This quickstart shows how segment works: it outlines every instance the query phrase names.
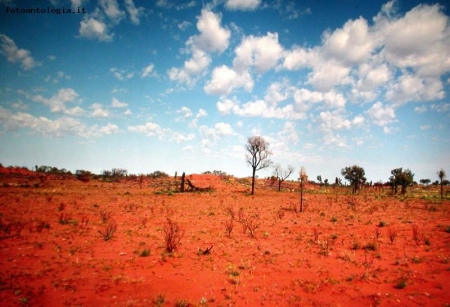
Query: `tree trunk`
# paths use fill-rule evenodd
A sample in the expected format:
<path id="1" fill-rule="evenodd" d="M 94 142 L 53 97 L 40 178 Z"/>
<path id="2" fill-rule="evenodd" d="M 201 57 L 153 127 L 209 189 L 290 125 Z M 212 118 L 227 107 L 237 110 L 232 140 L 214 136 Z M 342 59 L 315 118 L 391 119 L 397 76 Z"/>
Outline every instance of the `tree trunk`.
<path id="1" fill-rule="evenodd" d="M 180 192 L 182 193 L 184 192 L 185 178 L 185 173 L 183 172 L 181 177 L 181 181 Z"/>
<path id="2" fill-rule="evenodd" d="M 282 182 L 279 178 L 278 186 L 278 190 L 280 193 L 281 189 L 281 186 Z"/>
<path id="3" fill-rule="evenodd" d="M 256 169 L 257 168 L 253 167 L 252 176 L 252 186 L 251 195 L 254 195 L 254 193 L 255 179 Z"/>
<path id="4" fill-rule="evenodd" d="M 441 183 L 440 184 L 441 188 L 440 191 L 441 195 L 441 199 L 443 199 L 443 182 L 441 178 Z"/>
<path id="5" fill-rule="evenodd" d="M 300 184 L 300 212 L 303 212 L 303 181 L 301 181 Z"/>

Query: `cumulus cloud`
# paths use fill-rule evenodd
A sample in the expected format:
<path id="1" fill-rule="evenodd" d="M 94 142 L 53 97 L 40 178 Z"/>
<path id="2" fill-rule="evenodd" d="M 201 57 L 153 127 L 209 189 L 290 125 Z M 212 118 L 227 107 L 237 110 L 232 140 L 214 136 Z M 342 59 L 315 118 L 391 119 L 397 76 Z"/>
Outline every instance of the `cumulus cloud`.
<path id="1" fill-rule="evenodd" d="M 176 68 L 174 67 L 170 69 L 168 73 L 171 80 L 180 82 L 181 83 L 185 83 L 191 87 L 196 81 L 198 76 L 207 68 L 211 61 L 211 57 L 205 52 L 196 48 L 193 52 L 193 56 L 189 60 L 185 61 L 183 68 Z"/>
<path id="2" fill-rule="evenodd" d="M 317 121 L 320 130 L 324 132 L 329 132 L 335 130 L 349 129 L 352 125 L 351 121 L 347 119 L 341 110 L 336 110 L 334 111 L 328 111 L 320 112 Z"/>
<path id="3" fill-rule="evenodd" d="M 197 28 L 200 33 L 199 35 L 193 36 L 188 40 L 188 45 L 191 44 L 200 49 L 209 52 L 223 52 L 228 46 L 231 33 L 228 29 L 221 27 L 221 15 L 213 12 L 208 9 L 202 9 L 201 14 L 197 19 Z"/>
<path id="4" fill-rule="evenodd" d="M 79 120 L 69 117 L 63 117 L 53 120 L 42 116 L 37 117 L 27 113 L 20 112 L 14 113 L 0 106 L 0 123 L 5 129 L 15 131 L 21 128 L 27 129 L 29 130 L 29 134 L 55 138 L 60 138 L 72 135 L 86 138 L 95 137 L 117 133 L 119 129 L 116 125 L 109 123 L 105 126 L 89 126 Z"/>
<path id="5" fill-rule="evenodd" d="M 109 111 L 103 108 L 103 105 L 99 103 L 93 103 L 90 108 L 93 110 L 91 114 L 92 117 L 108 117 L 109 115 Z"/>
<path id="6" fill-rule="evenodd" d="M 295 122 L 289 121 L 288 121 L 284 123 L 282 131 L 279 132 L 278 135 L 283 144 L 297 144 L 299 139 L 296 129 L 296 125 Z"/>
<path id="7" fill-rule="evenodd" d="M 381 13 L 375 18 L 376 23 L 375 28 L 383 38 L 385 55 L 388 61 L 398 67 L 403 68 L 411 68 L 419 75 L 425 77 L 434 77 L 439 76 L 450 70 L 450 49 L 448 17 L 444 14 L 442 5 L 421 5 L 417 6 L 400 18 L 393 18 L 385 14 Z"/>
<path id="8" fill-rule="evenodd" d="M 384 106 L 381 102 L 376 102 L 367 112 L 367 113 L 374 123 L 379 126 L 385 126 L 392 123 L 396 121 L 396 117 L 394 108 L 393 107 L 388 105 Z"/>
<path id="9" fill-rule="evenodd" d="M 240 88 L 244 88 L 248 93 L 253 89 L 254 83 L 252 78 L 248 71 L 244 71 L 239 73 L 225 65 L 214 68 L 212 74 L 212 78 L 204 87 L 204 89 L 207 94 L 222 95 L 227 95 L 231 93 L 234 89 Z"/>
<path id="10" fill-rule="evenodd" d="M 180 68 L 172 67 L 168 73 L 170 79 L 181 83 L 185 83 L 189 86 L 192 86 L 196 81 L 198 76 L 201 75 L 211 62 L 211 58 L 209 54 L 214 52 L 221 53 L 228 47 L 231 34 L 230 30 L 221 27 L 221 15 L 213 12 L 207 8 L 201 10 L 201 15 L 197 17 L 197 28 L 200 33 L 198 35 L 192 36 L 187 40 L 186 44 L 192 56 L 189 60 L 185 61 L 184 66 Z"/>
<path id="11" fill-rule="evenodd" d="M 115 33 L 111 33 L 111 29 L 121 23 L 125 18 L 127 12 L 132 23 L 136 25 L 140 25 L 140 18 L 144 12 L 144 8 L 140 7 L 137 8 L 132 0 L 125 0 L 125 6 L 126 12 L 121 9 L 117 0 L 99 0 L 98 5 L 92 12 L 85 15 L 80 23 L 79 33 L 79 37 L 89 39 L 105 42 L 112 42 Z M 72 0 L 72 6 L 81 4 L 83 0 Z"/>
<path id="12" fill-rule="evenodd" d="M 226 8 L 232 10 L 240 10 L 244 11 L 255 10 L 260 5 L 261 1 L 262 0 L 226 0 L 225 5 Z"/>
<path id="13" fill-rule="evenodd" d="M 199 127 L 199 133 L 202 138 L 201 143 L 202 149 L 204 153 L 209 153 L 209 148 L 215 144 L 221 139 L 228 136 L 235 135 L 235 133 L 232 128 L 228 123 L 220 122 L 211 127 L 203 125 Z"/>
<path id="14" fill-rule="evenodd" d="M 183 142 L 189 141 L 195 139 L 195 135 L 193 133 L 187 134 L 186 135 L 178 132 L 173 132 L 171 135 L 171 139 L 176 142 L 178 143 Z"/>
<path id="15" fill-rule="evenodd" d="M 71 0 L 71 5 L 73 10 L 76 10 L 83 5 L 84 2 L 86 2 L 86 0 Z"/>
<path id="16" fill-rule="evenodd" d="M 180 117 L 176 120 L 178 121 L 190 118 L 194 115 L 193 114 L 190 108 L 184 106 L 175 112 L 178 114 L 180 114 Z"/>
<path id="17" fill-rule="evenodd" d="M 335 30 L 334 32 L 326 31 L 323 36 L 323 47 L 325 55 L 347 64 L 352 65 L 360 64 L 368 60 L 371 56 L 373 51 L 379 44 L 379 38 L 372 32 L 370 30 L 366 20 L 361 17 L 356 20 L 350 20 L 344 24 L 343 28 Z"/>
<path id="18" fill-rule="evenodd" d="M 36 66 L 37 63 L 35 61 L 31 56 L 31 52 L 25 49 L 19 49 L 13 40 L 4 34 L 0 34 L 1 49 L 1 53 L 6 56 L 7 60 L 13 63 L 20 62 L 23 70 L 28 70 Z"/>
<path id="19" fill-rule="evenodd" d="M 216 124 L 215 124 L 214 128 L 218 136 L 233 135 L 234 133 L 232 127 L 228 123 L 220 122 Z"/>
<path id="20" fill-rule="evenodd" d="M 99 3 L 105 14 L 114 24 L 118 24 L 125 16 L 125 12 L 121 10 L 120 9 L 117 0 L 100 0 Z"/>
<path id="21" fill-rule="evenodd" d="M 109 42 L 113 40 L 113 34 L 110 34 L 107 24 L 101 20 L 97 19 L 93 17 L 84 17 L 80 23 L 79 36 L 84 38 L 91 39 L 96 39 L 100 41 Z"/>
<path id="22" fill-rule="evenodd" d="M 411 101 L 423 101 L 443 98 L 443 85 L 440 77 L 450 71 L 450 29 L 448 19 L 440 5 L 419 5 L 402 16 L 397 15 L 395 0 L 384 4 L 379 14 L 373 19 L 372 26 L 362 17 L 347 21 L 342 28 L 325 31 L 322 37 L 322 44 L 312 48 L 296 46 L 284 51 L 278 70 L 297 70 L 304 69 L 309 70 L 307 77 L 307 84 L 311 85 L 316 91 L 327 91 L 340 86 L 351 86 L 350 97 L 353 101 L 370 102 L 384 97 L 396 104 L 401 104 Z"/>
<path id="23" fill-rule="evenodd" d="M 134 77 L 134 73 L 132 72 L 127 72 L 124 70 L 119 70 L 118 68 L 114 67 L 110 69 L 110 71 L 116 79 L 120 81 L 124 81 L 130 79 Z"/>
<path id="24" fill-rule="evenodd" d="M 144 134 L 147 136 L 161 136 L 164 134 L 164 130 L 157 124 L 152 122 L 148 122 L 143 125 L 129 126 L 128 125 L 128 130 L 132 132 L 141 133 L 139 134 Z"/>
<path id="25" fill-rule="evenodd" d="M 128 104 L 124 102 L 120 102 L 116 97 L 113 97 L 111 103 L 111 107 L 116 108 L 124 108 L 128 106 Z"/>
<path id="26" fill-rule="evenodd" d="M 40 102 L 45 105 L 50 107 L 50 111 L 54 113 L 62 113 L 72 115 L 80 115 L 84 113 L 84 110 L 77 106 L 72 108 L 68 108 L 66 104 L 76 102 L 79 95 L 76 91 L 71 88 L 63 88 L 58 91 L 58 93 L 54 95 L 49 98 L 46 98 L 41 95 L 36 95 L 32 97 L 32 100 L 36 102 Z"/>
<path id="27" fill-rule="evenodd" d="M 441 99 L 445 97 L 445 93 L 443 89 L 443 85 L 440 79 L 434 78 L 422 78 L 417 75 L 405 74 L 400 76 L 397 80 L 388 91 L 385 96 L 390 100 L 391 100 L 397 105 L 399 105 L 411 101 L 427 101 L 437 99 Z"/>
<path id="28" fill-rule="evenodd" d="M 244 71 L 251 67 L 254 67 L 257 73 L 261 74 L 275 67 L 281 58 L 283 52 L 283 48 L 278 42 L 278 33 L 269 33 L 265 36 L 259 37 L 252 36 L 244 37 L 239 46 L 235 50 L 236 57 L 234 58 L 233 63 L 234 68 L 238 71 Z"/>

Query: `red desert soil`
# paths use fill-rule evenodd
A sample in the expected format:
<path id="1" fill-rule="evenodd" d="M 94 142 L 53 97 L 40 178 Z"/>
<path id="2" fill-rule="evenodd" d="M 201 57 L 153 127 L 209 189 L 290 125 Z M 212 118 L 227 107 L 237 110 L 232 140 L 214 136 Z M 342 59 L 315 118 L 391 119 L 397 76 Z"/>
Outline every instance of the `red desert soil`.
<path id="1" fill-rule="evenodd" d="M 299 205 L 299 192 L 279 192 L 263 187 L 264 182 L 260 180 L 255 196 L 248 196 L 248 186 L 236 179 L 222 180 L 217 176 L 186 175 L 194 185 L 201 188 L 214 187 L 211 192 L 159 193 L 169 183 L 146 179 L 141 189 L 137 183 L 128 182 L 112 183 L 97 181 L 83 182 L 58 178 L 43 180 L 25 172 L 4 174 L 0 178 L 0 306 L 312 306 L 447 306 L 450 302 L 450 201 L 427 196 L 402 198 L 385 196 L 386 192 L 367 190 L 352 198 L 345 190 L 311 188 L 304 194 L 305 212 L 295 212 Z M 168 218 L 178 224 L 183 233 L 180 245 L 173 253 L 166 253 L 164 229 Z M 118 226 L 110 240 L 105 241 L 103 235 L 107 226 Z M 231 220 L 231 211 L 235 214 L 232 232 L 227 236 L 225 222 Z M 253 237 L 243 224 L 254 226 Z M 201 253 L 212 246 L 210 253 Z M 392 244 L 389 236 L 395 234 Z"/>

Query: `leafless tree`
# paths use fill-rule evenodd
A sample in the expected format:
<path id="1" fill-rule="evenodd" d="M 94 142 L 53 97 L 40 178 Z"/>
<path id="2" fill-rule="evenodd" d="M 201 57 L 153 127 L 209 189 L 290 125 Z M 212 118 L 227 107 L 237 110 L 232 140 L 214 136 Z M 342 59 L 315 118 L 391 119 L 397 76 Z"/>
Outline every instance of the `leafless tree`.
<path id="1" fill-rule="evenodd" d="M 247 153 L 246 158 L 247 163 L 252 167 L 252 187 L 251 194 L 254 195 L 255 175 L 257 171 L 271 166 L 272 162 L 269 157 L 273 153 L 269 149 L 269 143 L 264 140 L 261 136 L 253 136 L 248 138 L 247 143 L 245 147 Z"/>
<path id="2" fill-rule="evenodd" d="M 441 195 L 441 199 L 443 199 L 443 180 L 446 176 L 446 175 L 445 171 L 441 168 L 437 173 L 437 174 L 440 179 L 440 187 L 441 185 L 440 191 Z"/>
<path id="3" fill-rule="evenodd" d="M 303 192 L 304 184 L 308 181 L 308 177 L 306 173 L 306 171 L 304 167 L 301 167 L 300 174 L 300 179 L 299 177 L 300 183 L 300 212 L 303 212 Z"/>
<path id="4" fill-rule="evenodd" d="M 284 181 L 293 173 L 294 169 L 295 168 L 291 165 L 288 165 L 287 169 L 282 168 L 280 164 L 276 164 L 274 167 L 274 171 L 273 173 L 276 178 L 277 176 L 278 182 L 278 191 L 281 191 L 281 186 Z"/>

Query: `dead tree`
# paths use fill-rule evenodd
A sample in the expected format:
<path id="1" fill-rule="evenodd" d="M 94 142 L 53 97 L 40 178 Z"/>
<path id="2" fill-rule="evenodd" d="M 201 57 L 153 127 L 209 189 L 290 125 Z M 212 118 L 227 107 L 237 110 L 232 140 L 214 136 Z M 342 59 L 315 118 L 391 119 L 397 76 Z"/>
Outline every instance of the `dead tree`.
<path id="1" fill-rule="evenodd" d="M 188 187 L 188 191 L 201 191 L 199 192 L 206 191 L 211 191 L 213 190 L 212 187 L 201 188 L 196 186 L 188 179 L 186 179 L 186 180 Z"/>
<path id="2" fill-rule="evenodd" d="M 184 186 L 185 182 L 185 173 L 183 171 L 181 178 L 181 182 L 180 191 L 182 194 L 185 190 Z"/>

